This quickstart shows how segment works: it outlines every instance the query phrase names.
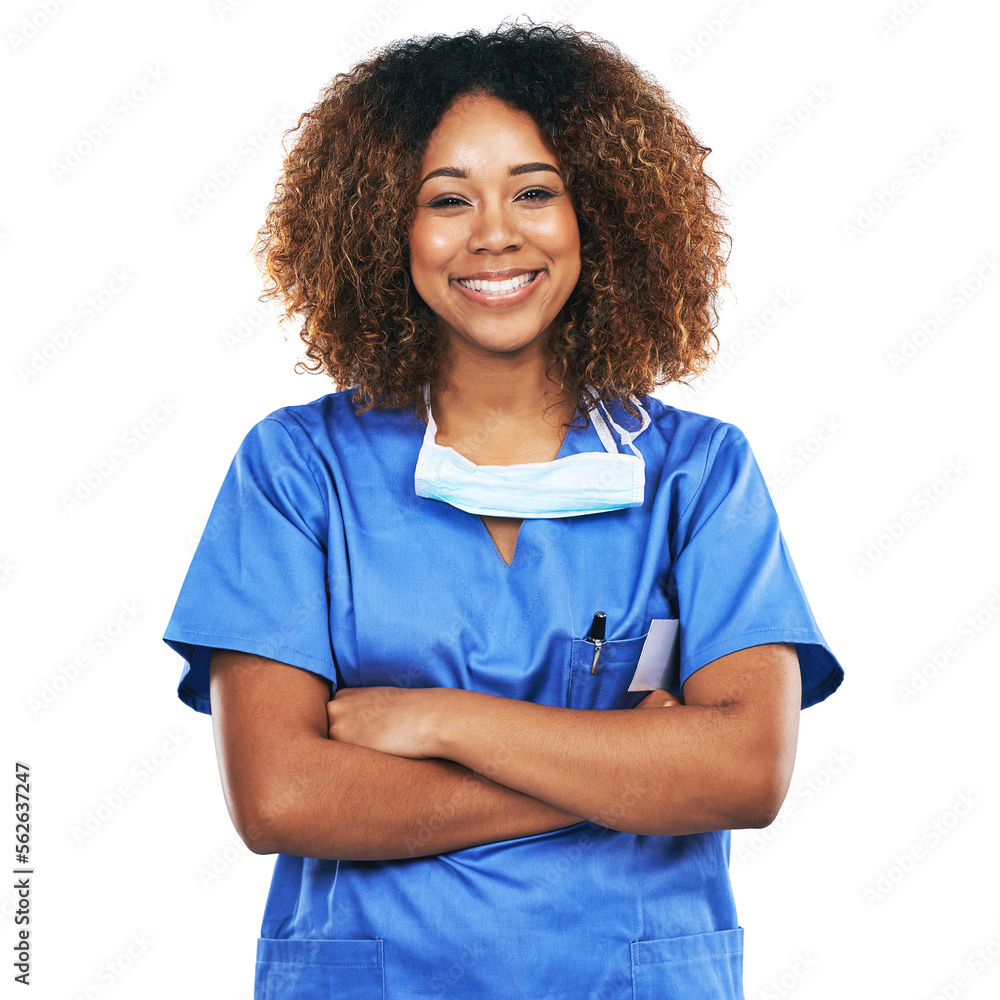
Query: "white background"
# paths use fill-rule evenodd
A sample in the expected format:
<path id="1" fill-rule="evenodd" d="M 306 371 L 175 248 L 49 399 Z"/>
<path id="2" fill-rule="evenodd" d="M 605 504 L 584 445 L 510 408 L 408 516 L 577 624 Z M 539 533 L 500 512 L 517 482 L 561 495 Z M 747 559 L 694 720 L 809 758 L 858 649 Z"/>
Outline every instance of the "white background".
<path id="1" fill-rule="evenodd" d="M 666 85 L 712 153 L 706 164 L 726 190 L 734 244 L 718 365 L 697 391 L 673 385 L 663 398 L 741 426 L 771 486 L 786 538 L 818 621 L 848 678 L 834 697 L 803 714 L 796 772 L 784 810 L 769 830 L 734 832 L 732 874 L 746 944 L 746 997 L 996 997 L 1000 988 L 996 778 L 1000 573 L 996 527 L 997 209 L 997 7 L 982 0 L 643 3 L 564 0 L 505 9 L 564 20 L 608 38 Z M 4 764 L 12 797 L 14 759 L 30 763 L 33 791 L 33 979 L 38 997 L 247 998 L 272 859 L 249 854 L 235 836 L 222 798 L 209 721 L 176 700 L 181 661 L 160 639 L 211 504 L 241 437 L 265 413 L 333 390 L 324 376 L 296 375 L 297 326 L 280 332 L 249 251 L 281 165 L 280 133 L 371 46 L 404 36 L 496 26 L 505 8 L 482 20 L 469 3 L 399 0 L 369 4 L 190 0 L 160 4 L 49 1 L 6 5 L 1 24 L 5 107 L 0 269 L 4 279 L 2 609 L 4 620 Z M 3 978 L 11 977 L 12 893 L 2 878 Z M 78 478 L 98 471 L 98 485 L 84 501 L 68 505 Z M 105 476 L 98 470 L 116 448 L 125 458 Z M 105 118 L 111 126 L 88 152 L 88 138 Z"/>

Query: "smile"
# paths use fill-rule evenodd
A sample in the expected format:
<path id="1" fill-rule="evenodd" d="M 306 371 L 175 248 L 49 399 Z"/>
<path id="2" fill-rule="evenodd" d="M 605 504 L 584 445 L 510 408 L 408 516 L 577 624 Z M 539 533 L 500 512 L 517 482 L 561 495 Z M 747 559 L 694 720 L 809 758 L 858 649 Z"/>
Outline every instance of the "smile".
<path id="1" fill-rule="evenodd" d="M 465 287 L 492 294 L 499 294 L 515 290 L 523 285 L 531 283 L 539 272 L 535 271 L 525 273 L 504 281 L 492 281 L 476 279 L 455 279 Z"/>
<path id="2" fill-rule="evenodd" d="M 545 270 L 526 272 L 506 280 L 496 281 L 477 279 L 452 279 L 452 284 L 466 297 L 483 305 L 510 305 L 517 304 L 527 298 L 540 283 L 539 278 L 547 274 Z"/>

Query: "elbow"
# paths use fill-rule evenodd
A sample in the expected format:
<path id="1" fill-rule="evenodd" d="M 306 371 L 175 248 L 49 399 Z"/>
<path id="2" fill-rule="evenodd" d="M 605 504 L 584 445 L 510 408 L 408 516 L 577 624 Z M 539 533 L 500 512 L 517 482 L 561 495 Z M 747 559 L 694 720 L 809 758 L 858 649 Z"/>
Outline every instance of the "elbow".
<path id="1" fill-rule="evenodd" d="M 253 853 L 259 855 L 271 855 L 283 853 L 279 838 L 266 826 L 251 821 L 251 823 L 237 826 L 237 831 L 246 847 Z"/>
<path id="2" fill-rule="evenodd" d="M 230 814 L 235 827 L 244 844 L 253 854 L 270 855 L 281 853 L 295 853 L 288 845 L 288 832 L 294 804 L 286 786 L 273 792 L 257 789 L 230 802 Z"/>
<path id="3" fill-rule="evenodd" d="M 776 799 L 773 795 L 762 794 L 748 795 L 745 789 L 738 802 L 731 802 L 726 812 L 727 818 L 723 827 L 731 830 L 744 829 L 762 829 L 771 825 L 778 815 L 783 800 Z"/>
<path id="4" fill-rule="evenodd" d="M 286 854 L 316 858 L 317 841 L 321 842 L 325 851 L 331 849 L 332 833 L 327 824 L 319 822 L 314 801 L 316 789 L 315 768 L 310 764 L 301 765 L 301 759 L 308 758 L 308 747 L 295 745 L 300 761 L 293 760 L 290 755 L 277 758 L 271 757 L 226 776 L 224 780 L 224 790 L 229 813 L 237 832 L 248 849 L 258 855 Z M 340 811 L 334 808 L 331 812 L 336 816 Z"/>
<path id="5" fill-rule="evenodd" d="M 730 829 L 740 829 L 745 828 L 762 829 L 771 825 L 777 817 L 785 801 L 791 778 L 791 766 L 782 766 L 782 761 L 775 761 L 753 780 L 744 779 L 738 807 L 733 818 L 734 824 Z"/>
<path id="6" fill-rule="evenodd" d="M 741 822 L 732 829 L 743 828 L 762 829 L 771 825 L 777 818 L 784 800 L 784 795 L 779 797 L 772 794 L 762 794 L 746 805 L 740 817 Z"/>
<path id="7" fill-rule="evenodd" d="M 254 854 L 267 855 L 282 853 L 282 839 L 275 812 L 265 802 L 243 803 L 242 808 L 230 810 L 232 819 L 237 832 L 246 847 Z"/>

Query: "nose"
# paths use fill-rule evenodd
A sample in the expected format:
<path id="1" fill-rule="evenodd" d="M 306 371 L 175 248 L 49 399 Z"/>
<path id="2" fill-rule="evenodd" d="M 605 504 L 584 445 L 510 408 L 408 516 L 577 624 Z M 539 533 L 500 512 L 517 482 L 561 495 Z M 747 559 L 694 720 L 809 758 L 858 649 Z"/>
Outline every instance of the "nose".
<path id="1" fill-rule="evenodd" d="M 469 236 L 468 249 L 471 253 L 485 252 L 498 254 L 517 249 L 523 245 L 524 239 L 517 224 L 513 209 L 501 202 L 485 201 L 475 215 Z"/>

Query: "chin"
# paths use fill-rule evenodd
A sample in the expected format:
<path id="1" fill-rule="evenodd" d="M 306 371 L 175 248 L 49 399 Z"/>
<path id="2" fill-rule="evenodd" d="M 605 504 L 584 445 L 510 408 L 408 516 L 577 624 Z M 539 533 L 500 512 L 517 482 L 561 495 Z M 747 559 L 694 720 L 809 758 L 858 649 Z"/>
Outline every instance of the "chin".
<path id="1" fill-rule="evenodd" d="M 544 323 L 540 320 L 517 321 L 498 317 L 491 322 L 467 322 L 458 327 L 452 327 L 463 331 L 461 335 L 465 340 L 485 348 L 512 350 L 526 346 L 543 336 L 550 323 Z"/>
<path id="2" fill-rule="evenodd" d="M 495 337 L 468 337 L 469 341 L 481 350 L 494 353 L 513 353 L 528 347 L 538 339 L 538 335 L 512 336 L 508 334 Z"/>

